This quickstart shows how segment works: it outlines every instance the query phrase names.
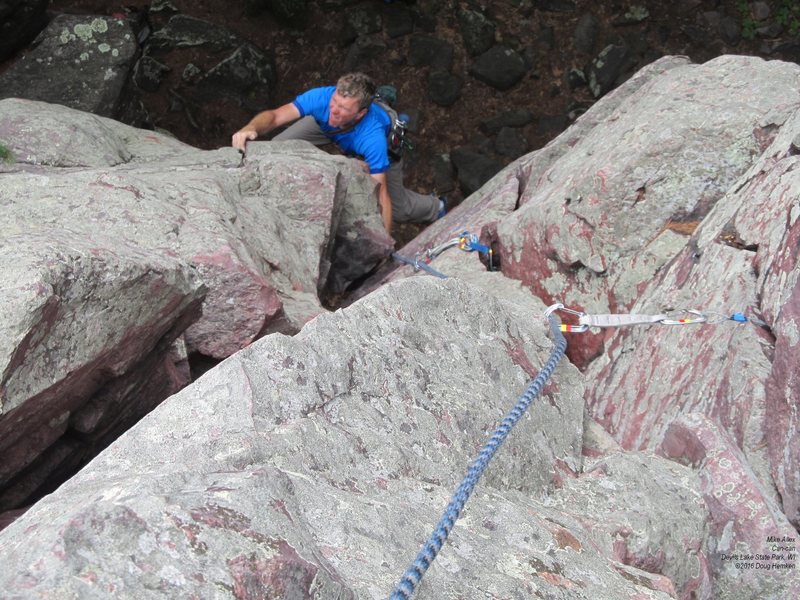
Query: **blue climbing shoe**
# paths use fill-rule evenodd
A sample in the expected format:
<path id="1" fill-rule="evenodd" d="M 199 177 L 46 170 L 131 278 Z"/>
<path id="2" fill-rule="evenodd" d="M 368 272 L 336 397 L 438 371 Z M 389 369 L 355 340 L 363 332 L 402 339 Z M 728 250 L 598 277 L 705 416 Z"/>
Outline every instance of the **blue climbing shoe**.
<path id="1" fill-rule="evenodd" d="M 440 219 L 444 217 L 447 211 L 447 198 L 444 196 L 438 196 L 439 204 L 439 211 L 437 215 L 436 220 Z"/>

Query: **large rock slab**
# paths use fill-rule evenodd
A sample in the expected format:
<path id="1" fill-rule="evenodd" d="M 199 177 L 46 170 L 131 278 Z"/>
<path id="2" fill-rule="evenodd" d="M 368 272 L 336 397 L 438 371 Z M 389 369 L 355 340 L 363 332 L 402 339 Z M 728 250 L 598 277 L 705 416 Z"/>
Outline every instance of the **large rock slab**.
<path id="1" fill-rule="evenodd" d="M 394 246 L 380 223 L 374 183 L 351 160 L 328 155 L 305 143 L 254 143 L 245 161 L 232 147 L 213 151 L 198 151 L 157 133 L 137 130 L 106 119 L 58 107 L 50 114 L 45 104 L 6 99 L 9 109 L 0 123 L 0 134 L 18 161 L 5 169 L 18 171 L 4 177 L 6 221 L 3 229 L 11 234 L 45 225 L 68 227 L 91 234 L 98 223 L 133 244 L 181 257 L 200 271 L 209 289 L 202 319 L 186 333 L 190 350 L 218 358 L 225 358 L 269 330 L 296 332 L 307 320 L 325 310 L 319 300 L 334 262 L 343 266 L 334 283 L 340 289 L 370 270 Z M 48 124 L 75 135 L 46 135 Z M 41 133 L 26 133 L 37 119 Z M 369 241 L 351 254 L 355 240 Z M 88 144 L 93 137 L 105 140 L 101 145 Z M 351 241 L 334 248 L 336 238 Z"/>
<path id="2" fill-rule="evenodd" d="M 520 209 L 498 225 L 499 252 L 505 275 L 518 278 L 547 302 L 559 300 L 572 307 L 597 313 L 630 309 L 643 286 L 686 245 L 672 234 L 686 235 L 760 156 L 771 123 L 781 122 L 797 110 L 800 68 L 793 64 L 727 55 L 700 65 L 672 66 L 647 82 L 617 106 L 613 113 L 575 142 L 570 151 L 550 165 L 540 178 L 529 179 L 520 200 Z M 603 339 L 586 335 L 580 344 L 573 345 L 571 357 L 583 366 L 601 351 Z"/>
<path id="3" fill-rule="evenodd" d="M 753 265 L 757 278 L 757 314 L 769 325 L 769 332 L 774 338 L 774 347 L 771 353 L 771 369 L 766 380 L 766 418 L 764 423 L 772 475 L 781 497 L 785 514 L 796 527 L 800 527 L 800 418 L 798 412 L 800 393 L 797 369 L 800 359 L 800 337 L 797 332 L 800 321 L 800 294 L 798 254 L 797 249 L 800 242 L 800 213 L 796 201 L 800 191 L 800 176 L 797 170 L 800 133 L 800 114 L 796 114 L 785 123 L 778 123 L 765 143 L 774 138 L 760 159 L 743 178 L 732 198 L 713 213 L 698 234 L 698 249 L 718 240 L 754 253 Z"/>
<path id="4" fill-rule="evenodd" d="M 68 456 L 86 454 L 86 450 L 121 423 L 129 425 L 178 388 L 164 368 L 172 341 L 198 316 L 204 288 L 198 276 L 186 263 L 97 234 L 90 240 L 81 232 L 45 228 L 9 235 L 4 231 L 0 251 L 3 279 L 0 295 L 4 309 L 0 315 L 0 454 L 0 510 L 10 509 L 25 501 Z M 85 443 L 68 443 L 69 449 L 53 447 L 66 434 L 80 429 Z M 94 421 L 76 429 L 74 421 L 94 401 Z M 5 491 L 12 482 L 17 485 L 11 494 Z"/>
<path id="5" fill-rule="evenodd" d="M 592 382 L 587 395 L 590 411 L 625 447 L 654 449 L 674 418 L 690 412 L 700 412 L 720 422 L 742 451 L 767 492 L 773 496 L 776 487 L 787 515 L 794 524 L 800 522 L 798 511 L 798 433 L 796 376 L 797 352 L 797 265 L 798 213 L 795 200 L 800 188 L 792 142 L 800 132 L 800 116 L 774 124 L 761 157 L 717 204 L 695 233 L 690 243 L 655 280 L 641 289 L 641 298 L 633 307 L 634 312 L 659 313 L 666 307 L 693 308 L 728 316 L 741 311 L 756 322 L 737 325 L 730 321 L 671 330 L 663 327 L 617 333 L 611 338 L 606 355 L 589 368 Z"/>
<path id="6" fill-rule="evenodd" d="M 61 106 L 23 100 L 0 100 L 0 136 L 15 158 L 3 163 L 0 234 L 3 262 L 2 287 L 8 296 L 6 317 L 15 324 L 4 338 L 6 360 L 0 367 L 0 431 L 5 432 L 0 449 L 6 455 L 0 474 L 0 509 L 14 507 L 33 497 L 54 471 L 78 465 L 157 404 L 189 382 L 187 352 L 222 360 L 271 330 L 295 334 L 307 321 L 326 310 L 321 304 L 331 272 L 340 287 L 369 271 L 393 246 L 379 218 L 374 182 L 349 159 L 330 156 L 305 143 L 254 144 L 246 161 L 233 148 L 201 152 L 160 134 L 147 132 Z M 165 282 L 174 295 L 165 300 L 157 289 L 150 299 L 143 290 L 150 273 L 167 270 L 166 264 L 193 283 Z M 134 344 L 128 339 L 144 326 L 137 318 L 151 311 L 164 317 Z M 30 293 L 53 288 L 51 295 L 34 302 Z M 62 287 L 70 292 L 65 310 L 58 310 Z M 69 284 L 75 272 L 88 272 L 79 286 Z M 118 279 L 119 294 L 104 278 Z M 41 356 L 32 354 L 35 345 L 44 344 Z M 169 348 L 180 334 L 181 348 Z"/>
<path id="7" fill-rule="evenodd" d="M 373 598 L 386 597 L 430 530 L 469 461 L 551 351 L 545 321 L 461 282 L 419 278 L 394 284 L 343 311 L 318 317 L 293 338 L 273 334 L 248 347 L 160 406 L 71 481 L 0 533 L 3 590 L 25 597 L 44 591 L 66 596 L 105 593 L 142 597 L 155 593 L 177 595 L 272 596 L 283 594 Z M 670 598 L 668 581 L 610 559 L 594 547 L 577 518 L 534 500 L 552 488 L 557 467 L 576 470 L 580 460 L 583 412 L 579 373 L 567 364 L 560 365 L 547 388 L 500 449 L 439 558 L 427 574 L 419 593 L 431 597 L 475 596 L 487 590 L 499 596 L 585 593 L 594 598 Z"/>
<path id="8" fill-rule="evenodd" d="M 109 119 L 76 110 L 57 104 L 17 98 L 0 99 L 0 139 L 13 155 L 13 161 L 0 162 L 0 172 L 36 171 L 41 172 L 50 167 L 65 168 L 90 168 L 113 167 L 129 163 L 154 162 L 170 160 L 182 160 L 188 163 L 209 160 L 211 154 L 198 150 L 171 137 L 132 127 L 127 127 Z"/>

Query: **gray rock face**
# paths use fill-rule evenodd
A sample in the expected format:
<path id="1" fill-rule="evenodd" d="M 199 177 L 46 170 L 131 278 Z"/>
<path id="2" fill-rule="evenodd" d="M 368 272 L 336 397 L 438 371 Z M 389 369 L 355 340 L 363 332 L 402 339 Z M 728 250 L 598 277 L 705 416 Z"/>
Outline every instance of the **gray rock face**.
<path id="1" fill-rule="evenodd" d="M 0 253 L 4 284 L 0 297 L 4 308 L 0 322 L 0 454 L 4 455 L 0 471 L 0 491 L 23 473 L 23 481 L 12 492 L 0 493 L 0 510 L 12 509 L 34 492 L 55 467 L 53 455 L 61 455 L 55 463 L 66 460 L 66 455 L 82 452 L 126 416 L 122 410 L 100 425 L 105 413 L 96 411 L 94 422 L 82 428 L 88 442 L 69 449 L 55 443 L 69 431 L 74 431 L 73 422 L 94 396 L 104 394 L 106 408 L 125 402 L 130 388 L 139 388 L 149 379 L 155 383 L 152 390 L 136 389 L 140 417 L 161 400 L 180 388 L 170 385 L 168 374 L 156 366 L 166 361 L 170 343 L 198 316 L 204 289 L 196 273 L 188 265 L 161 254 L 128 245 L 99 233 L 88 240 L 84 232 L 46 226 L 10 234 L 5 228 Z M 149 363 L 151 372 L 142 372 L 140 366 Z M 40 458 L 48 450 L 47 459 Z"/>
<path id="2" fill-rule="evenodd" d="M 226 151 L 202 153 L 95 117 L 74 128 L 76 140 L 106 126 L 106 142 L 85 152 L 63 139 L 21 135 L 23 103 L 4 102 L 0 133 L 21 161 L 3 168 L 3 239 L 41 239 L 70 210 L 69 230 L 87 238 L 87 224 L 101 223 L 123 250 L 115 256 L 84 241 L 69 251 L 74 263 L 122 264 L 138 253 L 153 257 L 150 278 L 185 269 L 208 288 L 203 319 L 177 337 L 180 320 L 164 332 L 137 372 L 156 372 L 164 390 L 183 370 L 181 344 L 247 346 L 166 401 L 71 480 L 0 534 L 0 586 L 14 597 L 153 596 L 385 598 L 434 526 L 469 462 L 552 350 L 542 312 L 557 300 L 587 313 L 662 313 L 683 307 L 703 310 L 712 322 L 569 333 L 570 356 L 582 372 L 564 361 L 496 456 L 419 589 L 419 597 L 748 599 L 800 596 L 795 550 L 773 550 L 774 540 L 796 548 L 798 470 L 797 375 L 798 180 L 795 176 L 800 134 L 800 68 L 784 63 L 726 56 L 701 66 L 676 57 L 660 60 L 608 95 L 547 147 L 514 162 L 398 252 L 411 260 L 445 241 L 453 245 L 429 264 L 450 278 L 437 279 L 404 264 L 385 265 L 362 287 L 351 305 L 334 313 L 320 312 L 319 289 L 342 290 L 353 275 L 348 252 L 373 257 L 385 250 L 370 180 L 348 171 L 346 160 L 313 153 L 304 144 L 253 144 L 244 161 Z M 109 432 L 108 407 L 122 406 L 127 382 L 114 380 L 67 419 L 75 431 Z M 16 302 L 39 290 L 25 276 L 53 271 L 76 288 L 69 270 L 45 261 L 66 252 L 47 247 L 12 269 Z M 50 420 L 29 437 L 30 447 L 49 447 L 41 466 L 70 460 L 69 445 L 50 443 L 64 428 L 64 417 L 39 408 Z M 240 295 L 269 287 L 279 302 L 273 319 L 238 310 Z M 13 392 L 50 371 L 32 350 L 29 374 L 10 379 Z M 457 244 L 466 231 L 494 250 L 489 273 L 489 258 Z M 15 477 L 31 488 L 41 474 L 25 466 L 25 453 L 6 451 L 25 471 Z M 8 364 L 15 368 L 32 344 L 7 343 Z M 287 331 L 252 341 L 246 324 L 260 317 L 264 331 Z M 68 167 L 46 167 L 60 162 L 58 144 L 72 149 Z M 741 310 L 746 323 L 727 318 Z"/>
<path id="3" fill-rule="evenodd" d="M 35 595 L 39 590 L 69 596 L 113 585 L 117 594 L 142 597 L 154 590 L 175 595 L 251 594 L 267 598 L 291 590 L 299 596 L 378 598 L 387 596 L 464 470 L 466 462 L 550 351 L 544 322 L 465 283 L 417 279 L 391 286 L 346 310 L 313 321 L 295 338 L 272 336 L 252 345 L 164 404 L 60 491 L 61 496 L 81 497 L 81 505 L 45 499 L 2 533 L 5 540 L 26 529 L 28 542 L 0 574 L 4 590 Z M 612 561 L 592 546 L 577 517 L 535 500 L 552 489 L 552 469 L 556 460 L 574 468 L 579 460 L 582 416 L 579 374 L 566 364 L 558 368 L 551 387 L 507 440 L 440 558 L 423 581 L 421 595 L 474 597 L 489 586 L 500 595 L 562 594 L 578 587 L 595 598 L 671 597 L 651 587 L 655 578 L 635 568 L 612 567 Z M 62 546 L 67 568 L 55 565 L 63 559 L 38 552 L 39 544 Z M 40 556 L 40 568 L 25 568 Z"/>
<path id="4" fill-rule="evenodd" d="M 297 332 L 305 322 L 324 311 L 320 299 L 327 286 L 339 291 L 371 269 L 392 247 L 377 213 L 374 184 L 351 160 L 329 156 L 304 143 L 253 143 L 244 162 L 235 149 L 201 152 L 172 139 L 64 107 L 22 100 L 0 101 L 0 135 L 16 159 L 2 164 L 0 245 L 6 293 L 0 361 L 0 423 L 4 456 L 0 477 L 0 489 L 25 476 L 31 480 L 20 489 L 34 488 L 50 471 L 25 472 L 43 452 L 56 453 L 55 445 L 68 431 L 91 437 L 92 446 L 118 428 L 111 414 L 130 423 L 189 381 L 169 356 L 171 342 L 181 335 L 189 350 L 222 360 L 268 331 Z M 18 489 L 0 496 L 0 508 L 10 508 L 26 496 Z"/>
<path id="5" fill-rule="evenodd" d="M 515 278 L 546 303 L 559 302 L 588 313 L 658 314 L 670 309 L 693 308 L 708 312 L 715 324 L 626 328 L 569 335 L 569 356 L 585 370 L 588 413 L 627 450 L 657 451 L 687 415 L 712 421 L 746 475 L 727 478 L 724 469 L 703 476 L 702 487 L 713 525 L 705 558 L 697 557 L 706 574 L 695 580 L 673 572 L 669 576 L 679 595 L 695 589 L 699 597 L 792 597 L 797 572 L 773 580 L 761 573 L 740 580 L 729 563 L 722 565 L 721 553 L 762 554 L 768 551 L 767 536 L 786 533 L 786 518 L 797 528 L 798 474 L 797 375 L 797 300 L 797 153 L 800 70 L 794 65 L 727 56 L 698 67 L 674 58 L 657 62 L 608 95 L 551 144 L 508 167 L 398 253 L 412 257 L 466 230 L 480 235 L 481 243 L 493 247 L 504 276 Z M 462 264 L 475 271 L 485 267 L 474 255 L 449 249 L 429 265 L 447 275 L 463 277 Z M 377 274 L 364 290 L 415 274 L 413 267 L 403 266 Z M 750 528 L 752 499 L 769 508 L 773 525 Z M 738 324 L 727 317 L 742 311 L 750 321 Z M 697 106 L 700 96 L 713 102 L 714 110 Z M 706 442 L 709 458 L 721 444 Z M 784 89 L 782 96 L 770 96 L 765 89 Z M 710 505 L 724 496 L 725 508 Z M 669 455 L 683 461 L 680 449 Z M 700 439 L 697 432 L 680 436 Z"/>

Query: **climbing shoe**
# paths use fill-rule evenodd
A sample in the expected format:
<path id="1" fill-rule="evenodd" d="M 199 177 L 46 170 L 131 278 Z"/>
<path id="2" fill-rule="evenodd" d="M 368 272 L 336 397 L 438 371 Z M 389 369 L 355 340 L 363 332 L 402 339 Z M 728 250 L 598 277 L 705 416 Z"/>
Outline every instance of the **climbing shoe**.
<path id="1" fill-rule="evenodd" d="M 447 198 L 444 196 L 438 196 L 439 204 L 439 211 L 437 215 L 436 220 L 440 219 L 446 215 L 447 209 Z"/>

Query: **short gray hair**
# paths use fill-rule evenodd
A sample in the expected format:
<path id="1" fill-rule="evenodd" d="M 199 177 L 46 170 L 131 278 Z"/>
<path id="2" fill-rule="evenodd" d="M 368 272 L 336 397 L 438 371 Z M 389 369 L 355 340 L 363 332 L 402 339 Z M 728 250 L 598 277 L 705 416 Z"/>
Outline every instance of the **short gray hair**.
<path id="1" fill-rule="evenodd" d="M 336 89 L 341 96 L 346 97 L 355 97 L 358 101 L 359 110 L 364 109 L 369 107 L 376 93 L 376 87 L 374 82 L 370 77 L 360 71 L 346 74 L 339 78 L 336 85 Z"/>

